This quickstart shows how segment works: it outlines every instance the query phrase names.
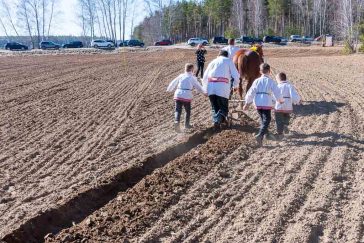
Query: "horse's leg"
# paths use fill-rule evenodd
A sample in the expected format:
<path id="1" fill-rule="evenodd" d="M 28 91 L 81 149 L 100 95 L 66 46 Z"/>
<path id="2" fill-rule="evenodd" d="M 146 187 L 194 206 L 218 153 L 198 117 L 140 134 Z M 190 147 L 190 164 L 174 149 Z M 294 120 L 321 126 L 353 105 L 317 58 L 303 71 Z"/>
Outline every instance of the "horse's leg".
<path id="1" fill-rule="evenodd" d="M 239 96 L 239 100 L 243 100 L 243 78 L 240 78 L 239 83 L 238 92 Z M 243 101 L 239 102 L 239 106 L 241 106 L 238 108 L 242 109 L 243 107 L 243 102 L 241 102 Z"/>
<path id="2" fill-rule="evenodd" d="M 243 79 L 241 78 L 239 78 L 239 83 L 238 90 L 239 98 L 242 99 L 243 95 Z"/>
<path id="3" fill-rule="evenodd" d="M 254 80 L 253 79 L 249 77 L 247 80 L 246 91 L 247 93 L 248 91 L 252 85 L 252 84 Z"/>

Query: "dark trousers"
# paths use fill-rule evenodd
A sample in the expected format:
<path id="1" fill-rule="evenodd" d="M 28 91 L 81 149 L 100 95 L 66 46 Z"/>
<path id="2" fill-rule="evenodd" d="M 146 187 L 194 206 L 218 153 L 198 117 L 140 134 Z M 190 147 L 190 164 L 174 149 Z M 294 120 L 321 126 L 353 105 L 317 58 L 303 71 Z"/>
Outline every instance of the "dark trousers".
<path id="1" fill-rule="evenodd" d="M 283 135 L 284 128 L 288 126 L 290 121 L 290 114 L 288 113 L 279 112 L 275 112 L 275 117 L 277 133 L 281 135 L 282 133 Z"/>
<path id="2" fill-rule="evenodd" d="M 201 78 L 203 78 L 204 72 L 204 62 L 197 62 L 197 69 L 196 76 L 197 78 L 200 71 L 201 73 Z"/>
<path id="3" fill-rule="evenodd" d="M 191 102 L 187 102 L 176 100 L 175 103 L 175 123 L 179 123 L 180 122 L 183 106 L 185 110 L 185 125 L 190 125 L 191 107 Z"/>
<path id="4" fill-rule="evenodd" d="M 267 110 L 259 109 L 257 111 L 260 117 L 260 120 L 261 124 L 260 129 L 258 134 L 259 136 L 263 136 L 268 133 L 269 123 L 270 125 L 271 119 L 271 110 Z"/>
<path id="5" fill-rule="evenodd" d="M 211 104 L 212 110 L 212 117 L 214 124 L 222 124 L 220 123 L 227 119 L 226 118 L 228 114 L 228 99 L 226 98 L 215 95 L 210 95 L 209 98 Z"/>

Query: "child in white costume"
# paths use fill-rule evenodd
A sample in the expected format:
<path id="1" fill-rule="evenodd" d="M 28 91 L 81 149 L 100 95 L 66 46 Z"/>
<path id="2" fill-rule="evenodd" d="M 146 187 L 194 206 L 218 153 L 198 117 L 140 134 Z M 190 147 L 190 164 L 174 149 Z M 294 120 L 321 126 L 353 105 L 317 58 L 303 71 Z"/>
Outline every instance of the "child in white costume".
<path id="1" fill-rule="evenodd" d="M 185 119 L 185 129 L 193 128 L 190 123 L 191 109 L 191 102 L 193 98 L 192 90 L 195 88 L 201 93 L 205 93 L 202 86 L 197 80 L 193 73 L 194 71 L 194 65 L 189 63 L 185 65 L 185 73 L 181 74 L 170 83 L 167 89 L 168 92 L 175 90 L 174 96 L 175 104 L 175 120 L 174 127 L 177 132 L 181 131 L 180 130 L 180 125 L 179 125 L 183 106 L 186 112 Z"/>
<path id="2" fill-rule="evenodd" d="M 293 104 L 299 104 L 301 99 L 299 95 L 293 85 L 288 81 L 287 82 L 287 77 L 285 73 L 279 73 L 276 77 L 278 84 L 278 88 L 285 102 L 283 103 L 276 102 L 275 107 L 275 116 L 276 126 L 278 137 L 278 139 L 282 139 L 284 130 L 288 134 L 288 127 L 290 119 L 290 115 L 293 111 Z"/>
<path id="3" fill-rule="evenodd" d="M 268 134 L 268 130 L 271 120 L 271 111 L 274 105 L 273 100 L 273 96 L 278 102 L 282 103 L 284 102 L 280 91 L 277 86 L 276 82 L 270 78 L 271 69 L 269 64 L 265 63 L 260 65 L 260 71 L 262 76 L 254 81 L 251 87 L 248 91 L 245 97 L 245 104 L 243 108 L 245 110 L 247 110 L 250 104 L 253 102 L 260 117 L 260 122 L 261 124 L 259 132 L 256 138 L 259 146 L 262 146 L 263 142 L 264 135 Z"/>

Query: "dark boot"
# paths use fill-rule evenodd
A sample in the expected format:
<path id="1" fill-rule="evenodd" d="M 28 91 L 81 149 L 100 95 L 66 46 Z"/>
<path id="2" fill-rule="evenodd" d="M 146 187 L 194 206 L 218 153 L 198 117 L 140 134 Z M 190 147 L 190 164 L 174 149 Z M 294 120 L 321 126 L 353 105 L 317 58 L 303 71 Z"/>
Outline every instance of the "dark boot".
<path id="1" fill-rule="evenodd" d="M 220 124 L 216 123 L 214 123 L 214 129 L 213 127 L 214 132 L 217 132 L 215 133 L 220 132 L 221 128 Z"/>
<path id="2" fill-rule="evenodd" d="M 258 134 L 258 135 L 255 136 L 255 138 L 257 142 L 258 147 L 262 147 L 263 145 L 263 136 Z"/>

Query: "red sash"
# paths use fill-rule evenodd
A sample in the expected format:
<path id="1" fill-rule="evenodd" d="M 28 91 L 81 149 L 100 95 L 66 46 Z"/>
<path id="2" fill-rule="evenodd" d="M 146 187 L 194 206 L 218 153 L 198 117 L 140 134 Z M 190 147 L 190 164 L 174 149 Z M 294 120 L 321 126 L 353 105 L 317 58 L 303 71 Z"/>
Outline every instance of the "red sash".
<path id="1" fill-rule="evenodd" d="M 208 82 L 218 82 L 229 83 L 229 79 L 221 77 L 211 77 L 213 78 L 208 78 Z"/>

